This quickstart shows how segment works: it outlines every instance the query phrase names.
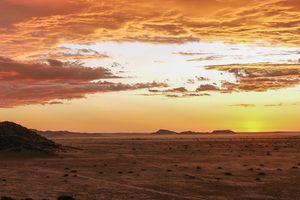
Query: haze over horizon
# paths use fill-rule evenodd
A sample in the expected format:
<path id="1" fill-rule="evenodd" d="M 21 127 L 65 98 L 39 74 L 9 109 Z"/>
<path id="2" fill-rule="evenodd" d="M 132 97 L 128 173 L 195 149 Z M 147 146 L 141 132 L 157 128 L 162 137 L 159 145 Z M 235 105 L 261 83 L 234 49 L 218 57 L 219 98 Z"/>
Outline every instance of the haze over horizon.
<path id="1" fill-rule="evenodd" d="M 180 132 L 189 130 L 203 132 L 219 129 L 228 129 L 240 132 L 278 131 L 299 131 L 300 127 L 298 120 L 300 116 L 300 6 L 299 0 L 201 0 L 166 0 L 162 2 L 157 0 L 142 1 L 126 0 L 70 0 L 66 1 L 54 0 L 5 0 L 0 3 L 0 84 L 0 121 L 13 121 L 29 127 L 41 130 L 65 130 L 79 132 L 152 132 L 162 128 Z"/>

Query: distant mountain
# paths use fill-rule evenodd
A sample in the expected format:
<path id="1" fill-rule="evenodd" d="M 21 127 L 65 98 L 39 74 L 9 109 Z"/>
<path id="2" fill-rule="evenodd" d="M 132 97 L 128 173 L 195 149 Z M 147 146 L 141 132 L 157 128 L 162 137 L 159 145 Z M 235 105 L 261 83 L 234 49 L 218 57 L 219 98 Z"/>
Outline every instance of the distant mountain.
<path id="1" fill-rule="evenodd" d="M 163 135 L 178 134 L 177 132 L 176 132 L 164 129 L 161 129 L 156 132 L 152 134 Z"/>
<path id="2" fill-rule="evenodd" d="M 161 129 L 156 132 L 152 134 L 164 135 L 177 134 L 187 135 L 198 134 L 207 134 L 207 132 L 199 132 L 189 131 L 177 132 L 169 130 L 163 129 Z"/>
<path id="3" fill-rule="evenodd" d="M 216 130 L 212 131 L 212 134 L 235 134 L 235 132 L 231 130 Z"/>
<path id="4" fill-rule="evenodd" d="M 188 131 L 184 131 L 179 133 L 180 134 L 188 134 L 186 135 L 191 134 L 191 135 L 194 134 L 208 134 L 208 132 L 200 132 Z"/>
<path id="5" fill-rule="evenodd" d="M 46 138 L 39 135 L 35 132 L 20 125 L 12 122 L 0 122 L 0 151 L 10 151 L 14 152 L 29 151 L 49 153 L 53 153 L 61 147 L 61 146 Z"/>
<path id="6" fill-rule="evenodd" d="M 77 132 L 61 131 L 52 131 L 48 130 L 46 131 L 42 131 L 33 129 L 31 130 L 39 134 L 40 135 L 41 135 L 48 138 L 55 137 L 74 137 L 89 136 L 94 134 L 81 133 Z"/>
<path id="7" fill-rule="evenodd" d="M 187 135 L 200 134 L 235 134 L 235 132 L 230 130 L 215 130 L 211 132 L 201 132 L 187 131 L 179 132 L 179 133 L 174 131 L 163 129 L 161 129 L 156 132 L 152 134 L 160 135 L 164 135 L 177 134 Z"/>

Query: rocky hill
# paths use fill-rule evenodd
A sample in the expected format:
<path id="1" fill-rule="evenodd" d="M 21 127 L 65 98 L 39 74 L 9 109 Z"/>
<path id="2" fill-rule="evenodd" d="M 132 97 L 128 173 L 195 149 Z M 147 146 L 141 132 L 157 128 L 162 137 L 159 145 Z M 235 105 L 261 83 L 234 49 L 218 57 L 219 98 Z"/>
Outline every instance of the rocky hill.
<path id="1" fill-rule="evenodd" d="M 184 135 L 189 135 L 206 134 L 233 134 L 236 132 L 229 130 L 215 130 L 211 132 L 201 132 L 189 131 L 177 132 L 169 130 L 163 129 L 162 129 L 158 130 L 159 131 L 153 133 L 153 134 L 160 135 L 169 135 L 173 134 Z"/>
<path id="2" fill-rule="evenodd" d="M 235 132 L 231 130 L 215 130 L 211 133 L 214 134 L 234 134 Z"/>
<path id="3" fill-rule="evenodd" d="M 0 122 L 0 152 L 7 151 L 17 152 L 28 151 L 48 153 L 53 153 L 60 148 L 60 145 L 59 145 L 48 139 L 39 135 L 35 132 L 20 125 L 12 122 Z"/>
<path id="4" fill-rule="evenodd" d="M 162 135 L 177 134 L 177 132 L 172 131 L 164 129 L 161 129 L 156 132 L 152 134 Z"/>

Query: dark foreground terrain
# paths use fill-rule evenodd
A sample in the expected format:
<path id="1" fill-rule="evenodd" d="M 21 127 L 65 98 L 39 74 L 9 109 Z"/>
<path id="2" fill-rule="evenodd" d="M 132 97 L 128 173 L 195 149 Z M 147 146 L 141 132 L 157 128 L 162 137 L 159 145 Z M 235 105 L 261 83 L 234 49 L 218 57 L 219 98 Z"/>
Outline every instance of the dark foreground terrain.
<path id="1" fill-rule="evenodd" d="M 47 139 L 47 138 L 41 136 L 35 132 L 22 126 L 12 122 L 0 122 L 0 153 L 7 152 L 5 153 L 12 152 L 19 152 L 19 153 L 27 151 L 28 152 L 33 152 L 43 154 L 53 154 L 60 149 L 60 145 L 56 144 L 52 141 Z"/>
<path id="2" fill-rule="evenodd" d="M 116 200 L 128 199 L 141 200 L 147 199 L 152 200 L 189 199 L 193 200 L 200 199 L 223 200 L 260 199 L 264 200 L 291 199 L 300 199 L 300 138 L 295 134 L 237 134 L 233 135 L 190 135 L 179 136 L 127 135 L 121 136 L 111 135 L 96 137 L 67 137 L 51 138 L 56 142 L 64 145 L 77 147 L 83 150 L 73 150 L 66 153 L 61 153 L 57 156 L 40 156 L 0 154 L 0 196 L 7 196 L 16 199 L 30 198 L 35 199 L 55 199 L 61 195 L 71 195 L 76 199 L 91 200 L 95 199 Z"/>

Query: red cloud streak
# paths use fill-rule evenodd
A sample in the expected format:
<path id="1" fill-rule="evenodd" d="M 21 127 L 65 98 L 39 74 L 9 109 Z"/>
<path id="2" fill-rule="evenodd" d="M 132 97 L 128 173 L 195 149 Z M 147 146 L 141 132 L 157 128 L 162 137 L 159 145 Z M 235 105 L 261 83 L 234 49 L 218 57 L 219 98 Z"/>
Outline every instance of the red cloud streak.
<path id="1" fill-rule="evenodd" d="M 150 83 L 124 84 L 105 81 L 101 81 L 101 79 L 117 78 L 108 69 L 100 67 L 96 68 L 85 67 L 75 63 L 65 63 L 55 60 L 49 60 L 45 63 L 25 63 L 19 62 L 6 58 L 0 58 L 0 107 L 4 108 L 32 104 L 46 104 L 54 100 L 64 100 L 68 99 L 82 98 L 89 94 L 119 91 L 135 90 L 147 88 L 166 87 L 167 85 L 163 83 L 158 83 L 154 82 Z"/>

